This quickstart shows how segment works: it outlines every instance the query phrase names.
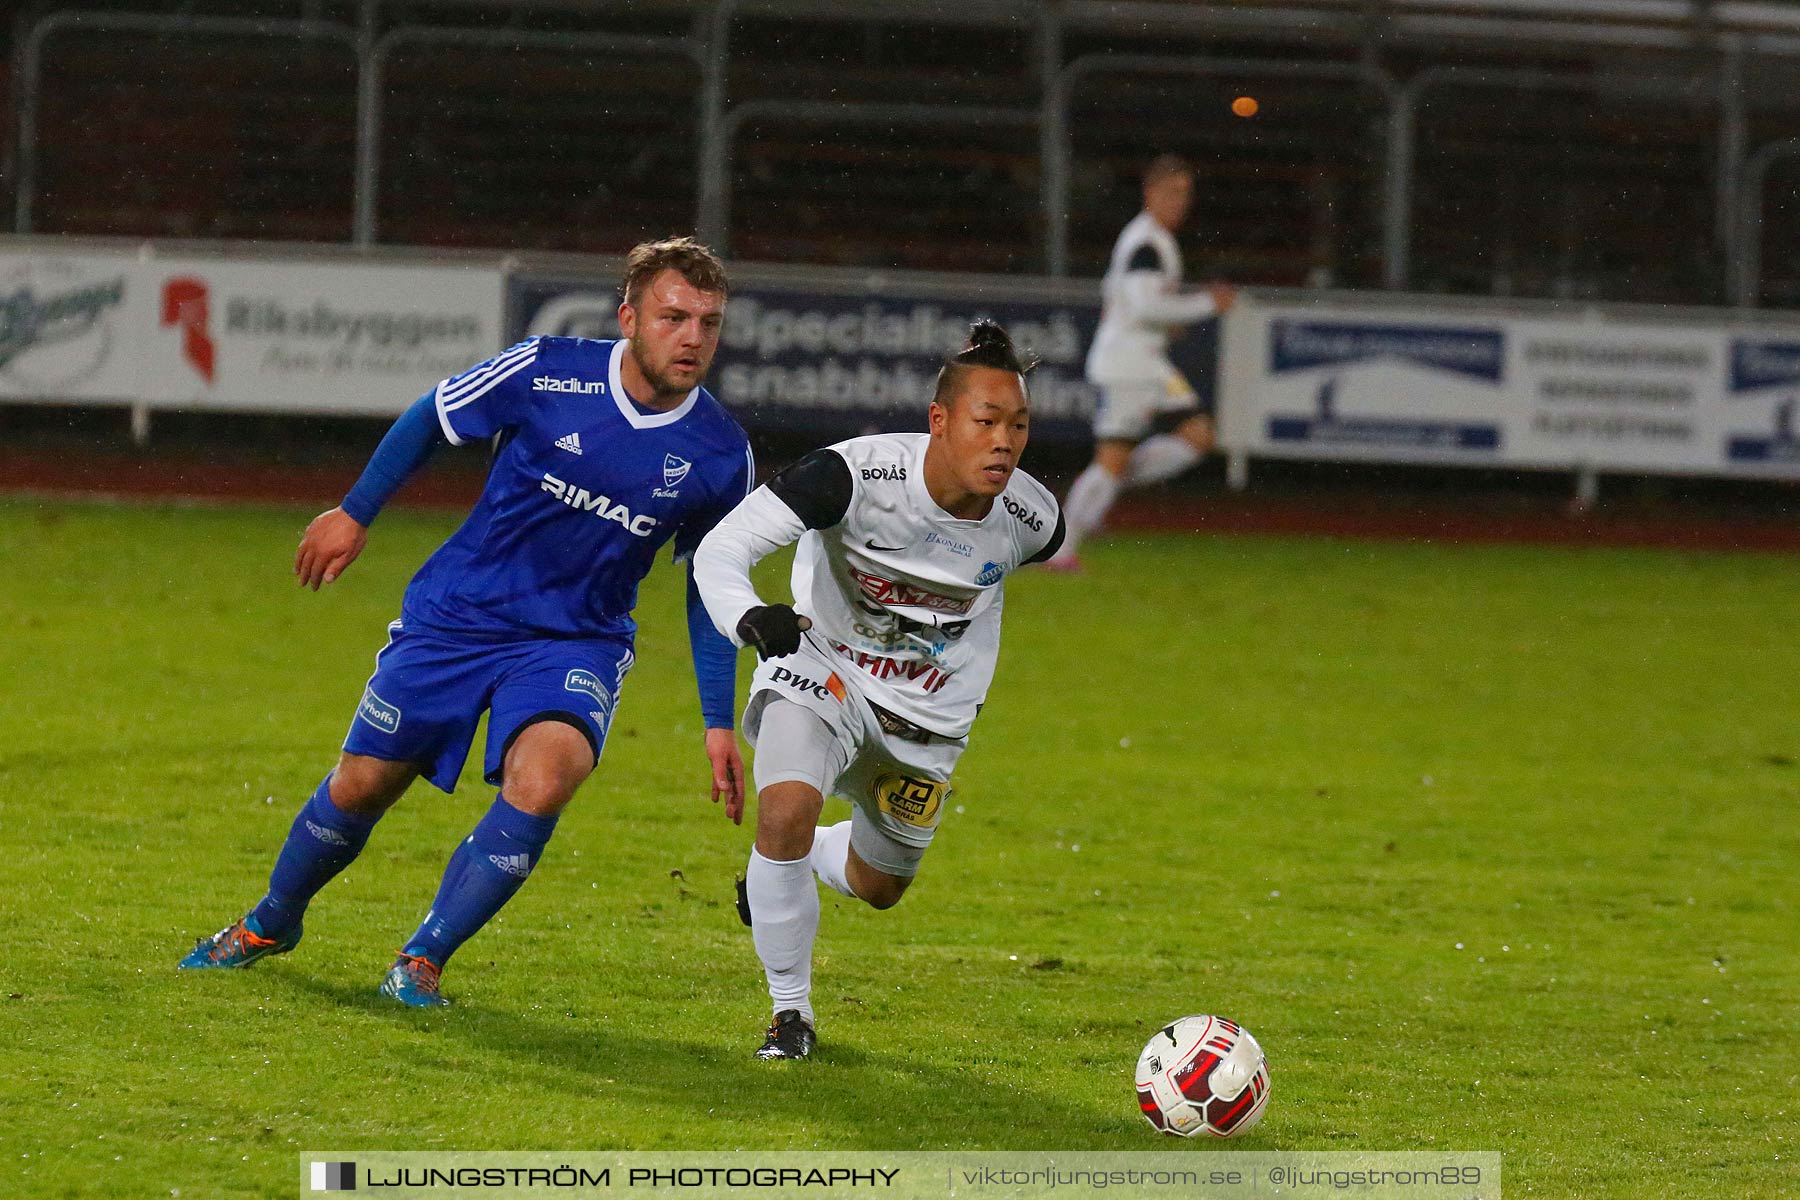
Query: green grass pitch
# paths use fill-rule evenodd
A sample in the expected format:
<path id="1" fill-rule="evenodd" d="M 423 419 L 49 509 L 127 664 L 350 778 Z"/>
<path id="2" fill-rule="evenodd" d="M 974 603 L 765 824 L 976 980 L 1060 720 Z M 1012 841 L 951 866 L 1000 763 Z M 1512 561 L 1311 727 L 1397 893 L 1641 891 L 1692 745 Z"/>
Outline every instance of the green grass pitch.
<path id="1" fill-rule="evenodd" d="M 639 655 L 600 773 L 584 787 L 530 885 L 445 973 L 454 1009 L 419 1015 L 378 1000 L 378 978 L 429 902 L 446 856 L 492 797 L 471 768 L 454 798 L 419 785 L 313 908 L 300 950 L 242 973 L 178 977 L 175 959 L 257 898 L 293 811 L 331 763 L 406 579 L 453 520 L 400 510 L 383 518 L 361 563 L 321 595 L 296 590 L 287 567 L 305 512 L 6 502 L 0 518 L 0 1196 L 289 1196 L 300 1149 L 1093 1148 L 1229 1153 L 1234 1149 L 1499 1149 L 1510 1196 L 1792 1195 L 1800 1191 L 1800 643 L 1794 635 L 1800 561 L 1774 556 L 1354 543 L 1301 539 L 1120 537 L 1094 547 L 1087 576 L 1014 579 L 999 676 L 920 882 L 896 910 L 873 913 L 827 894 L 815 973 L 823 1053 L 807 1065 L 751 1062 L 767 1005 L 753 949 L 729 902 L 749 839 L 709 804 L 676 570 L 661 566 L 643 590 Z M 1158 1138 L 1135 1112 L 1129 1071 L 1158 1024 L 1195 1011 L 1229 1015 L 1259 1035 L 1273 1067 L 1273 1103 L 1250 1137 L 1221 1146 Z"/>

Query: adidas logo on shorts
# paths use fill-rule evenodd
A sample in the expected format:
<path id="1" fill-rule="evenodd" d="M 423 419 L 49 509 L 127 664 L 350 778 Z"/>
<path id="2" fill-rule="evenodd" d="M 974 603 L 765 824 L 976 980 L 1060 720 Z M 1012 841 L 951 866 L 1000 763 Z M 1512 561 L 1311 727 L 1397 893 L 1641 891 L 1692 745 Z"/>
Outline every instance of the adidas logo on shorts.
<path id="1" fill-rule="evenodd" d="M 559 448 L 579 456 L 582 452 L 578 433 L 573 432 L 556 441 L 555 445 Z"/>

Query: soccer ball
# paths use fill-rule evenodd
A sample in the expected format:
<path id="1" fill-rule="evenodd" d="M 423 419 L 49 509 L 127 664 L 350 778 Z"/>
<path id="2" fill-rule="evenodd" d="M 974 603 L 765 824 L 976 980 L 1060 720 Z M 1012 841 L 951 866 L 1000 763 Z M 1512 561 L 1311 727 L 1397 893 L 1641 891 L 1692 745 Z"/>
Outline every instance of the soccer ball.
<path id="1" fill-rule="evenodd" d="M 1140 1108 L 1151 1125 L 1165 1134 L 1189 1137 L 1201 1135 L 1228 1139 L 1245 1133 L 1258 1123 L 1268 1103 L 1270 1074 L 1263 1051 L 1254 1037 L 1235 1023 L 1215 1016 L 1197 1015 L 1179 1019 L 1158 1031 L 1144 1048 L 1136 1064 L 1135 1083 Z"/>

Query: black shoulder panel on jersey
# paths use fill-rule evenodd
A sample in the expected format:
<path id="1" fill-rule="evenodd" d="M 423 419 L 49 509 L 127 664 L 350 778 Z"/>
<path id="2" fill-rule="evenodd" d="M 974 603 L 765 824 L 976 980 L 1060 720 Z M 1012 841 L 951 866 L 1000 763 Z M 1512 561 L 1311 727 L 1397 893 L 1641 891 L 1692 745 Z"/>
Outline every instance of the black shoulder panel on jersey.
<path id="1" fill-rule="evenodd" d="M 1059 507 L 1054 528 L 1047 542 L 1036 554 L 1025 560 L 1026 564 L 1043 562 L 1055 555 L 1065 539 L 1066 528 L 1063 515 Z"/>
<path id="2" fill-rule="evenodd" d="M 826 529 L 844 520 L 853 494 L 853 481 L 851 471 L 845 459 L 834 450 L 823 448 L 809 453 L 773 477 L 766 485 L 811 529 Z"/>
<path id="3" fill-rule="evenodd" d="M 1126 271 L 1148 270 L 1161 272 L 1165 269 L 1160 253 L 1152 243 L 1144 242 L 1133 252 L 1127 264 Z"/>

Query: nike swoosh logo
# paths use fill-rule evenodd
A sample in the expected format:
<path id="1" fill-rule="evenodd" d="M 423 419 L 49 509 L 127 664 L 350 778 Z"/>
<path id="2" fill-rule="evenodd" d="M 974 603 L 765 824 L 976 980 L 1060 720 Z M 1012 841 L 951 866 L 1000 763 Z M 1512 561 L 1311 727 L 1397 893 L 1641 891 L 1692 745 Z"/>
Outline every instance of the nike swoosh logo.
<path id="1" fill-rule="evenodd" d="M 865 542 L 868 549 L 878 552 L 901 552 L 907 549 L 905 545 L 890 547 L 876 545 L 871 539 Z"/>

